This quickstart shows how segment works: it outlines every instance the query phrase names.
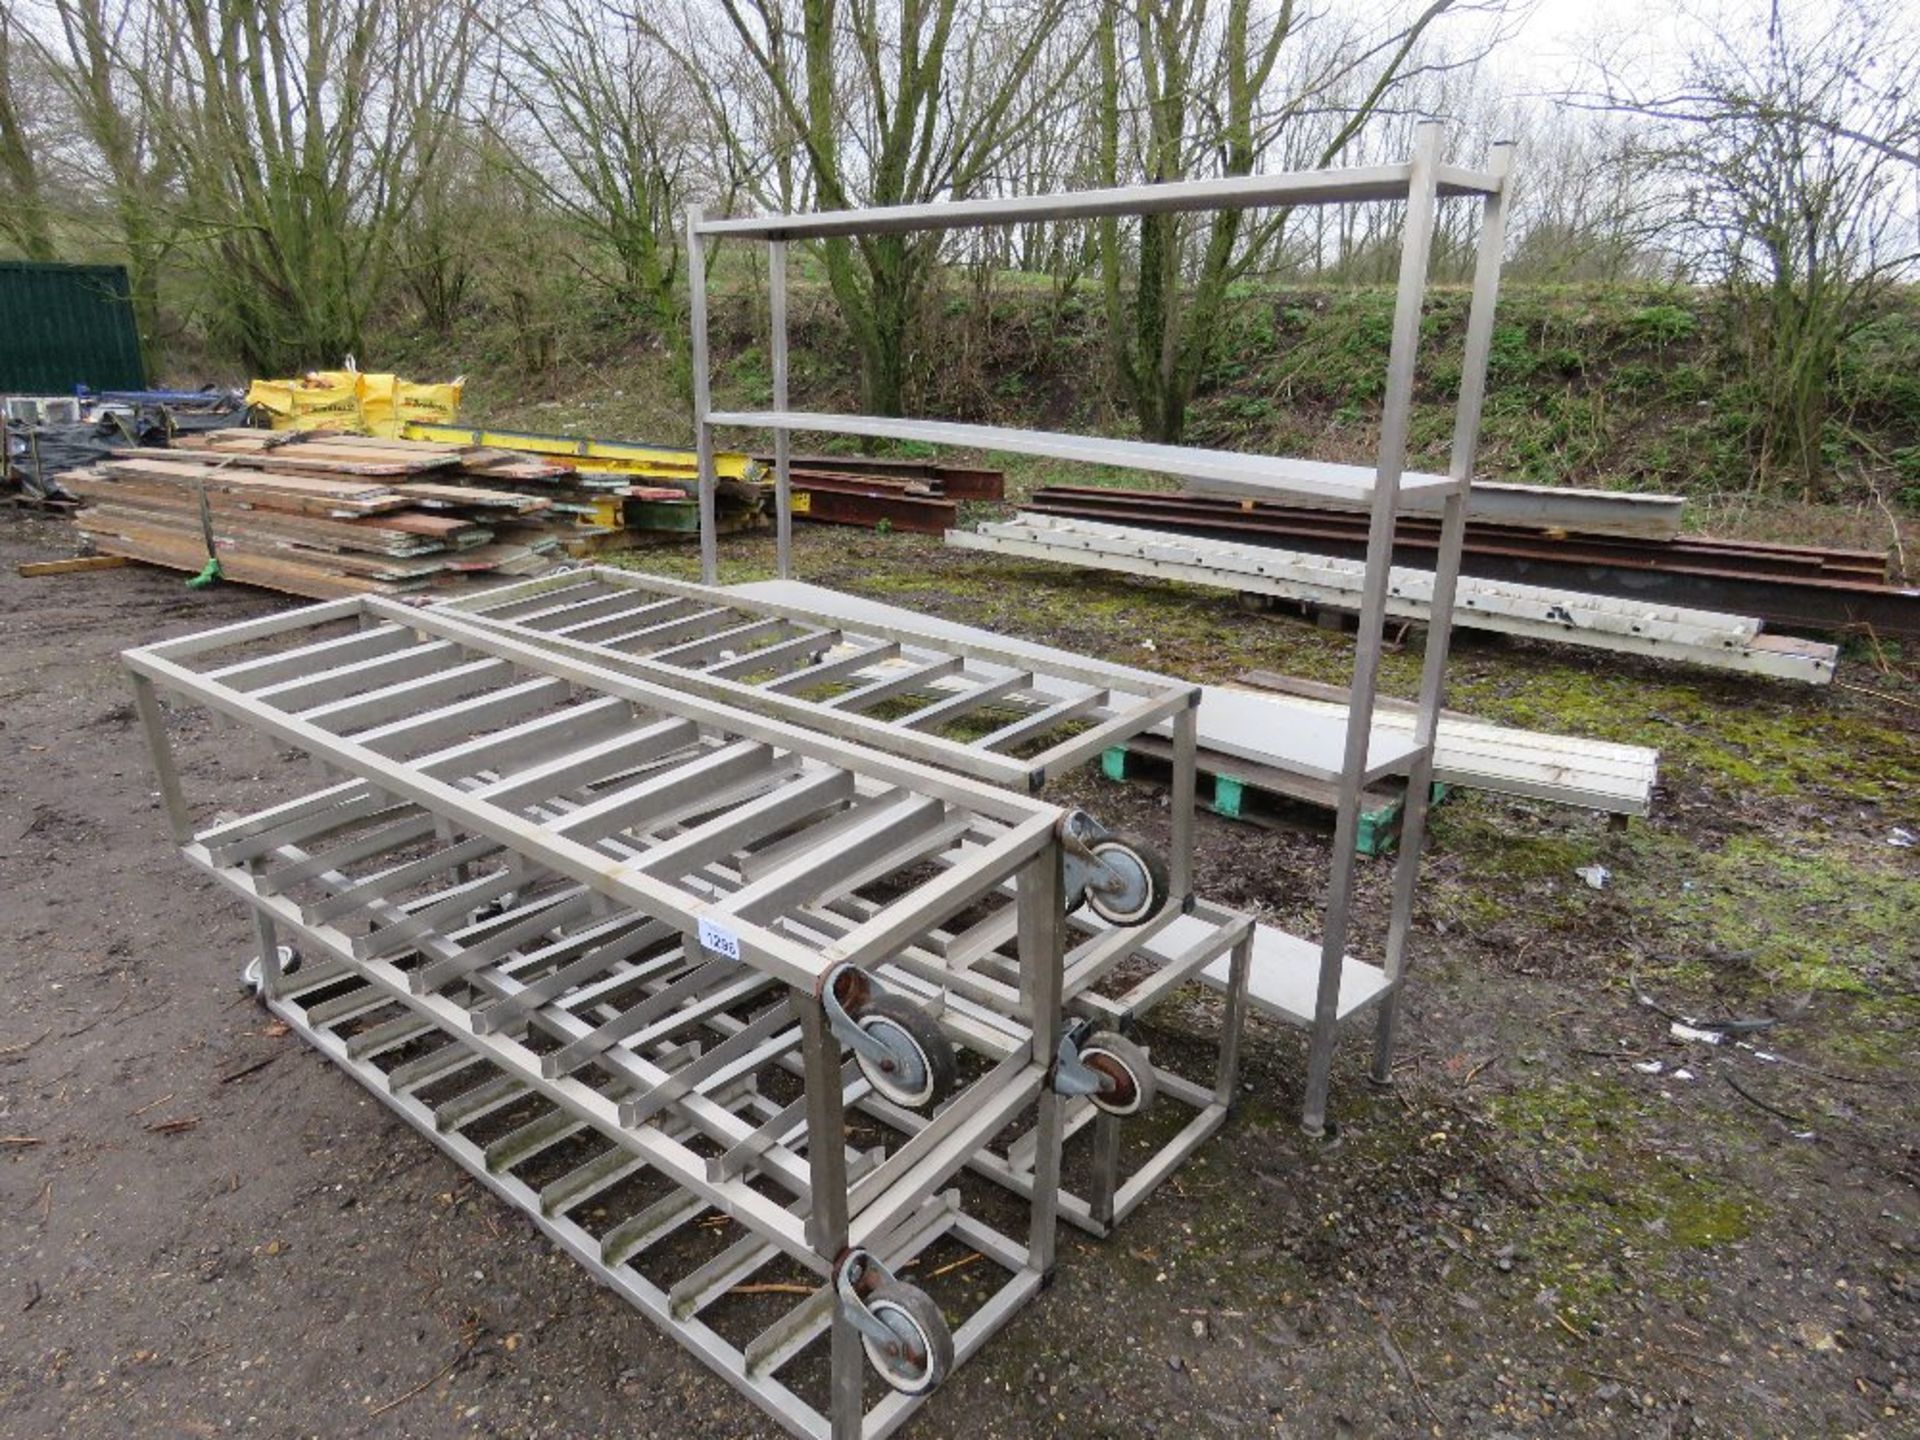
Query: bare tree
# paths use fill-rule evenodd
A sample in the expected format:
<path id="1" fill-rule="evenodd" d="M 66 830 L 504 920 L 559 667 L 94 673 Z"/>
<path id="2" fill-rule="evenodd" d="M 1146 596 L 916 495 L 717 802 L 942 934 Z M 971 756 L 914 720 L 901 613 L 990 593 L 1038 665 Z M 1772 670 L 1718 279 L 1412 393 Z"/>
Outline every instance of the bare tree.
<path id="1" fill-rule="evenodd" d="M 1559 109 L 1512 109 L 1503 119 L 1502 130 L 1529 159 L 1517 178 L 1509 228 L 1516 236 L 1506 273 L 1518 280 L 1563 282 L 1577 280 L 1619 281 L 1638 276 L 1662 276 L 1672 272 L 1663 237 L 1674 221 L 1674 195 L 1660 182 L 1652 159 L 1630 129 L 1615 117 Z"/>
<path id="2" fill-rule="evenodd" d="M 497 152 L 547 204 L 573 222 L 612 264 L 612 271 L 595 276 L 627 313 L 645 316 L 679 371 L 685 360 L 676 212 L 683 202 L 698 107 L 688 75 L 653 33 L 611 0 L 536 0 L 499 26 L 498 78 L 502 96 L 522 124 Z"/>
<path id="3" fill-rule="evenodd" d="M 28 122 L 33 103 L 27 94 L 27 79 L 17 64 L 17 24 L 12 3 L 0 0 L 0 233 L 30 260 L 51 261 L 56 257 L 47 207 L 43 196 L 35 136 Z"/>
<path id="4" fill-rule="evenodd" d="M 1610 68 L 1587 105 L 1631 113 L 1650 123 L 1647 152 L 1679 192 L 1679 243 L 1725 293 L 1761 412 L 1752 443 L 1762 483 L 1784 470 L 1811 479 L 1823 472 L 1829 391 L 1841 346 L 1876 311 L 1887 290 L 1920 261 L 1913 206 L 1920 151 L 1920 35 L 1903 7 L 1887 0 L 1779 0 L 1758 32 L 1710 11 L 1697 14 L 1697 39 L 1671 88 L 1651 89 Z"/>
<path id="5" fill-rule="evenodd" d="M 41 52 L 64 91 L 79 127 L 99 157 L 117 240 L 126 257 L 136 323 L 149 357 L 159 335 L 161 271 L 175 245 L 175 226 L 166 201 L 177 174 L 156 130 L 156 119 L 175 98 L 164 11 L 143 0 L 54 0 L 58 43 L 40 44 Z"/>
<path id="6" fill-rule="evenodd" d="M 1421 41 L 1457 0 L 1431 0 L 1400 18 L 1345 29 L 1334 44 L 1310 42 L 1309 31 L 1334 24 L 1332 16 L 1291 0 L 1263 13 L 1249 0 L 1102 0 L 1097 46 L 1100 64 L 1103 181 L 1112 184 L 1134 175 L 1156 183 L 1207 174 L 1252 174 L 1281 139 L 1314 117 L 1335 117 L 1315 134 L 1314 152 L 1294 164 L 1327 165 L 1337 158 L 1410 75 L 1435 62 L 1422 58 Z M 1115 371 L 1124 394 L 1149 438 L 1177 442 L 1184 433 L 1188 405 L 1218 337 L 1231 286 L 1271 251 L 1290 219 L 1288 212 L 1221 211 L 1197 231 L 1191 216 L 1143 216 L 1135 254 L 1128 256 L 1116 221 L 1101 225 L 1103 285 Z M 1281 63 L 1292 52 L 1308 63 L 1288 68 Z"/>
<path id="7" fill-rule="evenodd" d="M 517 179 L 502 180 L 502 172 L 510 167 L 485 127 L 462 124 L 442 144 L 440 163 L 427 172 L 416 196 L 395 230 L 393 267 L 397 281 L 414 300 L 429 328 L 443 335 L 455 324 L 475 292 L 483 255 L 493 240 L 504 188 L 520 189 Z"/>
<path id="8" fill-rule="evenodd" d="M 1044 120 L 1055 100 L 1041 60 L 1064 61 L 1056 41 L 1068 0 L 1031 0 L 1016 9 L 970 0 L 719 0 L 739 44 L 769 88 L 779 129 L 770 148 L 777 162 L 789 152 L 802 162 L 811 202 L 823 208 L 910 203 L 980 193 L 1007 137 Z M 860 355 L 863 402 L 872 413 L 899 414 L 904 406 L 911 330 L 940 253 L 940 236 L 919 233 L 830 240 L 820 245 L 829 283 Z"/>
<path id="9" fill-rule="evenodd" d="M 191 226 L 216 328 L 234 351 L 255 366 L 275 371 L 338 358 L 360 346 L 370 310 L 389 293 L 398 230 L 440 163 L 473 62 L 475 0 L 352 0 L 327 5 L 297 0 L 180 0 L 165 9 L 178 88 L 174 104 L 150 103 L 181 179 L 185 221 Z"/>

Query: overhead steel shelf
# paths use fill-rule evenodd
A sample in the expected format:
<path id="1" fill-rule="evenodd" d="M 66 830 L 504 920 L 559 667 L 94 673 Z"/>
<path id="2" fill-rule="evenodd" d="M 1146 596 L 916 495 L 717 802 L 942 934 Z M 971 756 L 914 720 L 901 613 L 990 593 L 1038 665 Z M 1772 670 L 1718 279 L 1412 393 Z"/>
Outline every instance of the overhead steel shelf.
<path id="1" fill-rule="evenodd" d="M 807 431 L 1018 453 L 1079 463 L 1210 481 L 1212 488 L 1258 496 L 1305 495 L 1363 504 L 1370 499 L 1378 477 L 1375 467 L 1052 432 L 951 422 L 781 410 L 712 412 L 704 418 L 709 425 L 767 429 L 784 432 Z M 1403 471 L 1399 493 L 1444 495 L 1460 488 L 1458 482 L 1446 475 Z"/>
<path id="2" fill-rule="evenodd" d="M 784 240 L 988 227 L 995 225 L 1143 214 L 1407 200 L 1414 180 L 1414 165 L 1402 164 L 1135 185 L 1051 195 L 947 201 L 896 206 L 702 221 L 695 229 L 702 236 Z M 1443 196 L 1489 195 L 1501 188 L 1500 176 L 1443 164 L 1437 168 L 1437 192 Z"/>

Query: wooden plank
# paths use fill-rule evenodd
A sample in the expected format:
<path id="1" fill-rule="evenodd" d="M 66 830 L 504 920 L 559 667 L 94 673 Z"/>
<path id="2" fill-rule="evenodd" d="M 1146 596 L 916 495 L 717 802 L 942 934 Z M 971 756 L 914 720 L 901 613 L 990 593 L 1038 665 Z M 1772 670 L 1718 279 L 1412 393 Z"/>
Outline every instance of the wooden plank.
<path id="1" fill-rule="evenodd" d="M 484 544 L 492 535 L 492 529 L 466 520 L 401 512 L 357 519 L 336 518 L 256 508 L 219 493 L 209 495 L 208 509 L 218 531 L 237 539 L 248 538 L 267 544 L 296 544 L 329 551 L 356 551 L 392 556 L 420 555 Z M 157 525 L 201 529 L 198 500 L 191 490 L 141 486 L 130 482 L 75 482 L 72 488 L 95 508 L 126 511 Z M 429 527 L 403 523 L 412 518 L 434 522 Z"/>
<path id="2" fill-rule="evenodd" d="M 409 456 L 368 453 L 320 453 L 308 446 L 289 446 L 282 449 L 254 451 L 203 449 L 198 453 L 215 453 L 231 468 L 346 476 L 395 477 L 456 467 L 459 456 Z M 141 450 L 124 448 L 113 451 L 115 458 L 142 458 Z M 175 449 L 191 450 L 195 447 L 176 445 Z"/>
<path id="3" fill-rule="evenodd" d="M 247 554 L 263 558 L 280 558 L 341 577 L 357 576 L 378 581 L 423 581 L 445 569 L 436 555 L 416 558 L 361 554 L 309 548 L 290 541 L 215 525 L 215 548 L 225 568 L 228 555 Z M 77 525 L 90 538 L 108 534 L 184 548 L 198 555 L 195 570 L 206 561 L 206 542 L 197 514 L 168 516 L 153 512 L 128 511 L 120 507 L 94 505 L 82 512 Z"/>
<path id="4" fill-rule="evenodd" d="M 108 478 L 142 480 L 188 486 L 203 485 L 249 496 L 283 495 L 323 502 L 333 510 L 366 513 L 407 507 L 409 501 L 390 486 L 362 481 L 358 482 L 230 468 L 183 460 L 158 458 L 150 460 L 114 460 L 101 463 L 94 471 Z"/>
<path id="5" fill-rule="evenodd" d="M 221 569 L 227 579 L 310 598 L 325 599 L 369 593 L 401 593 L 403 587 L 351 578 L 321 567 L 240 551 L 221 551 Z M 206 560 L 204 544 L 198 540 L 128 527 L 123 530 L 86 532 L 99 550 L 189 573 L 199 572 Z"/>
<path id="6" fill-rule="evenodd" d="M 1196 753 L 1197 802 L 1205 809 L 1229 819 L 1270 828 L 1297 828 L 1297 817 L 1287 812 L 1296 804 L 1330 812 L 1338 808 L 1339 786 L 1200 748 Z M 1404 782 L 1387 782 L 1391 788 L 1362 790 L 1355 845 L 1357 853 L 1371 857 L 1387 853 L 1398 843 Z M 1133 736 L 1102 758 L 1102 769 L 1113 780 L 1145 779 L 1163 785 L 1170 781 L 1174 746 L 1156 735 Z M 1143 765 L 1154 773 L 1142 774 Z"/>
<path id="7" fill-rule="evenodd" d="M 52 561 L 20 563 L 16 568 L 17 575 L 23 578 L 33 578 L 71 573 L 76 573 L 122 567 L 129 563 L 128 557 L 113 555 L 91 555 Z"/>
<path id="8" fill-rule="evenodd" d="M 429 482 L 391 485 L 392 492 L 409 500 L 432 505 L 505 508 L 521 512 L 544 510 L 550 503 L 547 498 L 503 490 L 494 490 Z"/>

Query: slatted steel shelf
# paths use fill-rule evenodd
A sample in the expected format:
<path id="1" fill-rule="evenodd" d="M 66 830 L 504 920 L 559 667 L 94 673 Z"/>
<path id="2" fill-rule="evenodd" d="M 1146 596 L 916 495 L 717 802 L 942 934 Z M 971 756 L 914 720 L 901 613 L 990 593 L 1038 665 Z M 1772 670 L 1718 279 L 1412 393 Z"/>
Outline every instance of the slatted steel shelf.
<path id="1" fill-rule="evenodd" d="M 555 653 L 575 655 L 867 745 L 1019 789 L 1037 791 L 1050 779 L 1090 761 L 1112 745 L 1160 726 L 1197 703 L 1198 685 L 1064 653 L 1039 659 L 1012 646 L 946 635 L 882 619 L 826 620 L 802 606 L 627 570 L 598 567 L 509 584 L 440 603 L 434 609 L 534 639 Z M 903 709 L 900 702 L 916 696 L 924 703 Z"/>

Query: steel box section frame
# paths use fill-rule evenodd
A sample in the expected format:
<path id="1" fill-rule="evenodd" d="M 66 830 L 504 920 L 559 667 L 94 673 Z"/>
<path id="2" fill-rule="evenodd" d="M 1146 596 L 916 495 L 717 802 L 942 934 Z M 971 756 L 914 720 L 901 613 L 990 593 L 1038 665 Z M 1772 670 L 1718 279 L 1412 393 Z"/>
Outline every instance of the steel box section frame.
<path id="1" fill-rule="evenodd" d="M 1354 849 L 1384 634 L 1394 526 L 1403 493 L 1439 498 L 1444 521 L 1434 583 L 1436 622 L 1429 631 L 1420 700 L 1409 786 L 1422 792 L 1410 810 L 1396 861 L 1386 966 L 1390 989 L 1376 1033 L 1375 1077 L 1389 1077 L 1395 992 L 1404 981 L 1406 940 L 1424 830 L 1425 794 L 1444 671 L 1498 283 L 1511 146 L 1496 145 L 1484 173 L 1446 164 L 1440 156 L 1441 125 L 1422 123 L 1406 164 L 1117 188 L 1082 193 L 713 221 L 694 209 L 687 215 L 696 432 L 702 455 L 703 581 L 717 581 L 717 540 L 706 520 L 713 492 L 712 431 L 720 423 L 751 424 L 783 435 L 801 427 L 956 444 L 999 442 L 1029 452 L 1163 471 L 1172 467 L 1179 448 L 869 416 L 808 416 L 786 410 L 783 384 L 771 412 L 713 412 L 709 383 L 703 248 L 709 240 L 743 237 L 781 247 L 794 240 L 1164 212 L 1405 200 L 1406 213 L 1379 444 L 1371 471 L 1205 451 L 1186 451 L 1198 470 L 1220 481 L 1365 502 L 1371 517 L 1354 668 L 1302 1118 L 1307 1133 L 1323 1134 L 1355 877 Z M 1423 304 L 1440 199 L 1457 195 L 1483 200 L 1451 463 L 1445 477 L 1409 473 L 1406 463 Z M 770 291 L 770 322 L 784 357 L 787 317 L 784 282 Z M 790 561 L 783 544 L 781 578 L 788 578 Z M 784 495 L 790 476 L 775 477 Z"/>
<path id="2" fill-rule="evenodd" d="M 803 1225 L 782 1206 L 734 1182 L 712 1183 L 699 1156 L 645 1127 L 625 1127 L 619 1118 L 619 1105 L 575 1079 L 543 1077 L 539 1067 L 514 1052 L 520 1047 L 497 1036 L 478 1034 L 463 1006 L 438 995 L 412 993 L 404 973 L 388 962 L 357 958 L 347 937 L 332 927 L 308 924 L 291 902 L 260 894 L 244 874 L 213 862 L 203 846 L 188 846 L 182 852 L 190 862 L 218 880 L 230 893 L 250 905 L 272 930 L 298 940 L 304 955 L 324 954 L 351 975 L 373 987 L 383 999 L 403 1005 L 481 1059 L 491 1063 L 687 1189 L 778 1245 L 786 1255 L 819 1273 L 822 1268 L 809 1243 Z"/>
<path id="3" fill-rule="evenodd" d="M 178 664 L 179 657 L 360 614 L 376 621 L 416 622 L 425 634 L 462 638 L 462 644 L 607 696 L 781 747 L 1004 820 L 1013 828 L 993 847 L 998 853 L 981 868 L 1006 873 L 1053 844 L 1059 809 L 927 767 L 836 743 L 827 737 L 713 705 L 581 662 L 546 655 L 506 635 L 365 597 L 343 609 L 331 604 L 233 628 L 223 641 L 201 636 L 130 650 L 122 657 L 136 676 L 136 695 L 143 718 L 161 719 L 139 685 L 158 685 L 270 734 L 387 793 L 452 820 L 605 895 L 691 933 L 707 918 L 736 934 L 745 963 L 810 993 L 829 969 L 842 962 L 868 968 L 887 957 L 887 935 L 879 930 L 858 932 L 822 954 L 661 881 L 633 872 L 625 861 L 553 833 L 513 811 L 477 798 L 457 785 L 412 772 L 405 765 Z M 163 725 L 149 735 L 174 831 L 191 833 Z M 897 929 L 928 923 L 947 896 L 938 894 L 923 904 L 894 907 L 887 915 Z"/>

